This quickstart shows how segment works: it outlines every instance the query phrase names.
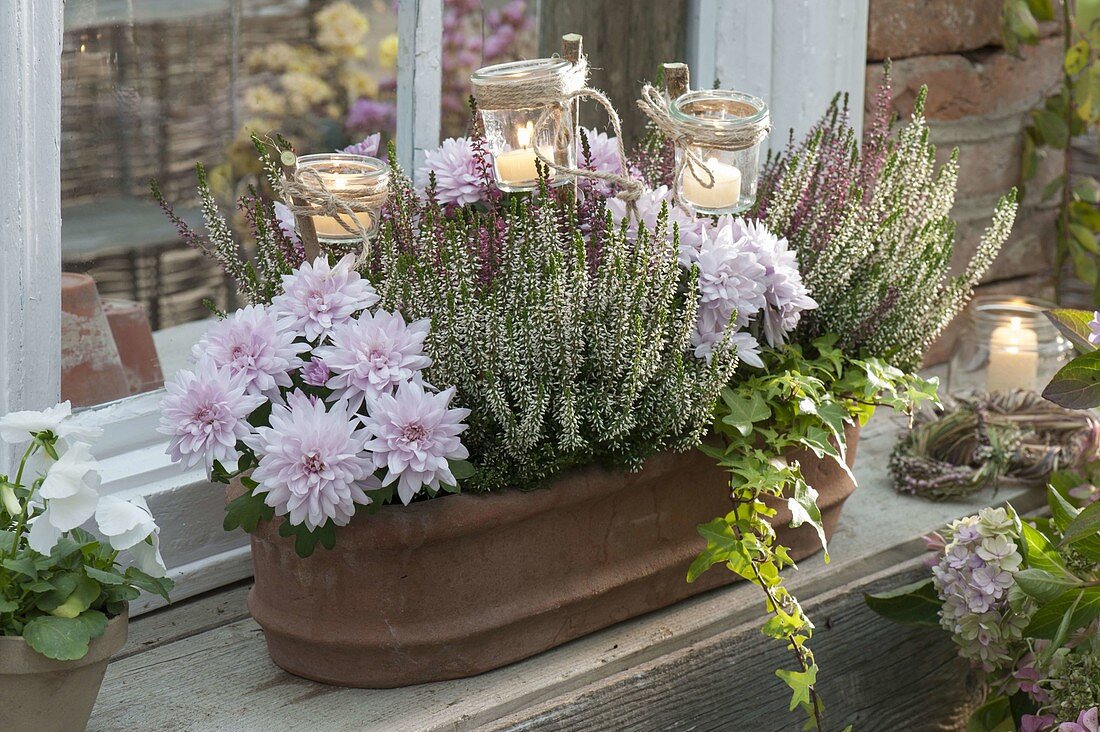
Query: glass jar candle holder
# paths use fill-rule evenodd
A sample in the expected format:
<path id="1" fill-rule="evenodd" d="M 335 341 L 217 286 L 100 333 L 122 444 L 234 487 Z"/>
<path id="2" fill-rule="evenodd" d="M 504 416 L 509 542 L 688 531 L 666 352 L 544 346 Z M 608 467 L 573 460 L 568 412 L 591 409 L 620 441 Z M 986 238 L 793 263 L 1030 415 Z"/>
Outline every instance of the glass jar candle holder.
<path id="1" fill-rule="evenodd" d="M 763 100 L 750 95 L 728 90 L 702 90 L 688 92 L 671 101 L 668 112 L 676 125 L 684 131 L 688 150 L 678 145 L 676 151 L 676 166 L 681 172 L 676 181 L 677 194 L 680 201 L 700 214 L 715 215 L 739 213 L 752 207 L 756 195 L 761 149 L 770 124 L 768 107 Z M 703 164 L 710 175 L 689 163 L 681 166 L 687 150 Z"/>
<path id="2" fill-rule="evenodd" d="M 572 102 L 564 100 L 534 101 L 528 106 L 523 98 L 525 89 L 553 88 L 558 79 L 572 70 L 573 64 L 560 57 L 503 63 L 478 69 L 471 77 L 488 148 L 493 157 L 493 171 L 497 188 L 507 192 L 533 191 L 538 187 L 538 155 L 564 168 L 576 168 Z M 551 187 L 571 183 L 574 177 L 549 167 L 546 172 Z M 537 93 L 530 98 L 537 100 Z"/>
<path id="3" fill-rule="evenodd" d="M 1001 298 L 986 296 L 974 299 L 966 326 L 956 342 L 948 367 L 947 386 L 949 394 L 973 392 L 1006 392 L 1020 389 L 1040 393 L 1051 378 L 1073 355 L 1073 346 L 1050 322 L 1042 312 L 1054 306 L 1041 300 L 1026 298 Z"/>
<path id="4" fill-rule="evenodd" d="M 298 168 L 315 172 L 317 177 L 307 176 L 302 179 L 306 185 L 322 184 L 327 191 L 354 208 L 354 219 L 346 212 L 329 215 L 320 213 L 311 216 L 319 242 L 335 244 L 345 244 L 364 238 L 359 231 L 360 225 L 368 237 L 376 234 L 381 209 L 386 197 L 390 175 L 388 165 L 377 158 L 343 153 L 306 154 L 297 158 Z M 307 204 L 318 204 L 318 200 L 307 200 Z"/>

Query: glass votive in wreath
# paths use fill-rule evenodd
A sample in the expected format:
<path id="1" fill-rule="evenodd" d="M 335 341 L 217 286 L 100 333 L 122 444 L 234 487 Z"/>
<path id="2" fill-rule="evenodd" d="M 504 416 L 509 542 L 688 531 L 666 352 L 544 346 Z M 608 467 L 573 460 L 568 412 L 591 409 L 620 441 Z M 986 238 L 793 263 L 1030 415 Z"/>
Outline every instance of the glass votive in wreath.
<path id="1" fill-rule="evenodd" d="M 563 58 L 547 58 L 498 64 L 478 69 L 471 78 L 488 149 L 492 155 L 494 176 L 497 187 L 506 192 L 532 191 L 538 187 L 539 156 L 563 168 L 575 168 L 574 126 L 571 101 L 565 94 L 574 65 Z M 571 182 L 574 177 L 548 166 L 547 175 L 550 185 L 556 186 Z"/>
<path id="2" fill-rule="evenodd" d="M 387 196 L 390 173 L 388 165 L 377 158 L 343 153 L 321 153 L 297 157 L 298 177 L 304 186 L 318 188 L 318 184 L 335 198 L 347 205 L 347 210 L 321 210 L 326 198 L 319 190 L 306 196 L 306 205 L 318 207 L 318 213 L 311 216 L 319 242 L 342 244 L 372 236 L 377 230 L 380 213 Z M 316 176 L 311 175 L 305 171 L 312 171 Z"/>
<path id="3" fill-rule="evenodd" d="M 716 215 L 739 213 L 751 207 L 756 195 L 761 148 L 770 128 L 769 110 L 765 102 L 757 97 L 730 90 L 700 90 L 688 92 L 671 101 L 669 108 L 670 117 L 683 134 L 676 149 L 676 165 L 680 173 L 676 181 L 678 199 L 699 214 Z"/>
<path id="4" fill-rule="evenodd" d="M 1003 298 L 992 296 L 975 297 L 965 328 L 958 337 L 948 365 L 947 387 L 950 394 L 973 392 L 1009 392 L 1019 389 L 1040 393 L 1053 376 L 1073 355 L 1073 346 L 1044 315 L 1043 311 L 1054 306 L 1043 301 L 1029 298 Z"/>

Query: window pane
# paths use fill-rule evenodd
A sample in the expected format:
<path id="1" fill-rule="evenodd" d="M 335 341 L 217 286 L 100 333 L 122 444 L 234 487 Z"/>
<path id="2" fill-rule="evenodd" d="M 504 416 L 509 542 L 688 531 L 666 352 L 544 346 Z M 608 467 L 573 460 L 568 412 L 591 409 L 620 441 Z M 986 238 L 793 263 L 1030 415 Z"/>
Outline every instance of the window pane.
<path id="1" fill-rule="evenodd" d="M 64 270 L 63 395 L 81 407 L 160 387 L 164 377 L 187 364 L 188 353 L 211 314 L 204 300 L 224 309 L 239 305 L 231 284 L 214 263 L 186 245 L 149 195 L 149 179 L 155 178 L 176 212 L 201 232 L 194 164 L 204 164 L 224 212 L 248 250 L 247 228 L 233 201 L 258 181 L 258 168 L 248 134 L 288 136 L 300 153 L 330 151 L 358 142 L 368 133 L 382 132 L 380 156 L 394 126 L 397 10 L 389 0 L 187 0 L 66 0 L 62 68 L 62 186 Z"/>
<path id="2" fill-rule="evenodd" d="M 535 0 L 444 0 L 444 22 L 441 57 L 442 71 L 441 120 L 441 137 L 465 136 L 470 120 L 469 98 L 471 93 L 470 74 L 482 66 L 537 56 L 537 4 Z"/>

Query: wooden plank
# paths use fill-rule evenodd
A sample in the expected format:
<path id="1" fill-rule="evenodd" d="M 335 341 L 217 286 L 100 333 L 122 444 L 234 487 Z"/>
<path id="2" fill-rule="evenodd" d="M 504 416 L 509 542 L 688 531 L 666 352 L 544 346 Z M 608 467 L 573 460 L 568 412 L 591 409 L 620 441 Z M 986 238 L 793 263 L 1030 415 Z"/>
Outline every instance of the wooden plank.
<path id="1" fill-rule="evenodd" d="M 642 81 L 654 79 L 663 62 L 685 61 L 685 30 L 687 19 L 687 0 L 634 0 L 629 4 L 616 0 L 557 0 L 539 3 L 539 55 L 547 56 L 560 51 L 561 37 L 568 32 L 582 34 L 590 65 L 590 85 L 606 92 L 622 118 L 625 141 L 628 149 L 640 138 L 645 126 L 645 118 L 635 107 Z M 582 104 L 581 121 L 585 127 L 605 127 L 606 115 L 590 102 Z"/>

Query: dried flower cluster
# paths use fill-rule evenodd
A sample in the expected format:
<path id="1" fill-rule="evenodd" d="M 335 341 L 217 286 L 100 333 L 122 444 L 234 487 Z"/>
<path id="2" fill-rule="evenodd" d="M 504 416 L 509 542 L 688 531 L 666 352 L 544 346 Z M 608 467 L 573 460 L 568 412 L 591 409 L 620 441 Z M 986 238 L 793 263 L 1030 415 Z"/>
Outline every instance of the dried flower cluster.
<path id="1" fill-rule="evenodd" d="M 791 144 L 786 153 L 769 161 L 762 178 L 757 213 L 773 231 L 784 234 L 798 254 L 803 278 L 820 307 L 806 318 L 807 334 L 838 333 L 848 351 L 882 357 L 905 370 L 917 367 L 926 349 L 959 311 L 1009 235 L 1016 211 L 1014 192 L 998 201 L 992 220 L 965 271 L 955 277 L 949 274 L 956 227 L 949 214 L 954 202 L 958 169 L 957 151 L 941 166 L 937 166 L 923 113 L 924 91 L 918 97 L 911 121 L 892 139 L 888 77 L 876 99 L 874 113 L 861 148 L 848 121 L 847 99 L 834 101 L 828 113 L 799 145 Z"/>

